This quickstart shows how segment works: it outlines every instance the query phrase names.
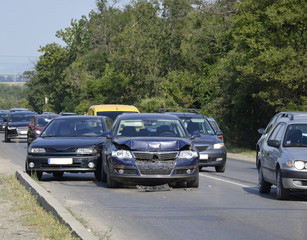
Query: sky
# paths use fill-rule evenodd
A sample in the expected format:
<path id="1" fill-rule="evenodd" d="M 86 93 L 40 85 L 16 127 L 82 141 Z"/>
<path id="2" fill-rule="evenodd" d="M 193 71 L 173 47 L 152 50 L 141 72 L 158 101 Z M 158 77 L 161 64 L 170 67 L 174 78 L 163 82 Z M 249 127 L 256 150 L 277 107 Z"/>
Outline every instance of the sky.
<path id="1" fill-rule="evenodd" d="M 91 10 L 96 10 L 96 0 L 0 0 L 0 74 L 18 73 L 22 73 L 26 70 L 34 70 L 34 65 L 41 53 L 37 51 L 41 48 L 40 47 L 50 43 L 56 42 L 64 46 L 65 44 L 62 40 L 56 37 L 56 31 L 70 27 L 71 19 L 81 19 L 82 15 L 88 16 Z M 125 0 L 121 0 L 119 4 L 124 4 Z"/>

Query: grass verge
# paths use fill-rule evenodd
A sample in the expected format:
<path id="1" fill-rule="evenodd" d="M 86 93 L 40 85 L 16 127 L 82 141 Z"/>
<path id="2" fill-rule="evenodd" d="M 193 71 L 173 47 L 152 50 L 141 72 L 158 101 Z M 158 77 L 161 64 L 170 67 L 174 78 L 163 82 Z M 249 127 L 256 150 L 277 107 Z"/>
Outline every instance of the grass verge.
<path id="1" fill-rule="evenodd" d="M 256 150 L 253 150 L 246 148 L 237 147 L 226 145 L 227 149 L 227 152 L 231 153 L 235 153 L 242 154 L 248 156 L 254 157 L 255 159 L 256 155 Z"/>
<path id="2" fill-rule="evenodd" d="M 73 240 L 80 239 L 72 235 L 71 230 L 66 226 L 58 221 L 52 214 L 47 212 L 40 206 L 35 197 L 28 192 L 19 182 L 14 176 L 8 176 L 0 173 L 0 183 L 3 187 L 2 192 L 3 197 L 7 200 L 14 202 L 14 206 L 12 211 L 21 211 L 21 221 L 24 225 L 29 227 L 32 231 L 42 236 L 42 239 L 58 240 L 57 239 Z"/>

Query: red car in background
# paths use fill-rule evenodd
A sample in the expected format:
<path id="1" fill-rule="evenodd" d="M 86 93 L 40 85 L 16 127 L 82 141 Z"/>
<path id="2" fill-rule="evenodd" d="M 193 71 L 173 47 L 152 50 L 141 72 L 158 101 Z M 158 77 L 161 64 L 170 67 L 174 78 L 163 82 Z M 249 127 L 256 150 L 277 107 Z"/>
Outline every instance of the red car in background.
<path id="1" fill-rule="evenodd" d="M 32 123 L 28 126 L 27 139 L 28 146 L 31 144 L 42 131 L 45 127 L 52 119 L 60 116 L 61 115 L 53 114 L 44 114 L 40 115 L 36 115 L 33 119 Z"/>

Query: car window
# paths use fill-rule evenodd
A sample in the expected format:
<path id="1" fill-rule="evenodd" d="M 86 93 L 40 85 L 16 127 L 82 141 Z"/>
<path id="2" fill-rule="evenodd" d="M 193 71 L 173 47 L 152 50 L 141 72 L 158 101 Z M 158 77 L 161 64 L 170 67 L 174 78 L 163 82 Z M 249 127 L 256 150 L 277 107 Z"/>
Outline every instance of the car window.
<path id="1" fill-rule="evenodd" d="M 198 117 L 199 118 L 193 117 L 180 117 L 181 120 L 189 133 L 190 134 L 194 133 L 195 132 L 202 134 L 207 134 L 212 135 L 216 133 L 206 118 L 202 118 Z"/>
<path id="2" fill-rule="evenodd" d="M 276 140 L 281 141 L 282 139 L 283 134 L 285 129 L 285 124 L 278 124 L 270 136 L 269 140 Z"/>
<path id="3" fill-rule="evenodd" d="M 265 130 L 265 134 L 266 134 L 271 130 L 273 126 L 276 122 L 282 115 L 281 114 L 277 114 L 274 118 L 273 116 L 273 119 L 270 121 Z"/>
<path id="4" fill-rule="evenodd" d="M 186 134 L 182 125 L 179 120 L 154 119 L 131 119 L 127 120 L 121 120 L 118 125 L 117 129 L 116 136 L 121 137 L 142 137 L 148 136 L 171 137 L 186 137 Z"/>
<path id="5" fill-rule="evenodd" d="M 13 114 L 15 115 L 11 115 L 10 122 L 32 122 L 34 115 L 32 114 Z"/>
<path id="6" fill-rule="evenodd" d="M 72 136 L 76 137 L 80 136 L 81 137 L 95 137 L 100 136 L 103 132 L 102 123 L 100 119 L 68 119 L 70 120 L 64 119 L 59 119 L 51 122 L 46 128 L 43 132 L 41 136 L 44 137 L 53 137 L 57 136 L 62 137 L 68 137 Z"/>
<path id="7" fill-rule="evenodd" d="M 107 118 L 106 121 L 107 132 L 108 131 L 110 131 L 112 127 L 113 121 L 111 119 Z"/>
<path id="8" fill-rule="evenodd" d="M 285 136 L 284 141 L 284 143 L 283 143 L 285 147 L 296 147 L 298 146 L 303 147 L 307 147 L 307 124 L 292 124 L 288 126 Z"/>

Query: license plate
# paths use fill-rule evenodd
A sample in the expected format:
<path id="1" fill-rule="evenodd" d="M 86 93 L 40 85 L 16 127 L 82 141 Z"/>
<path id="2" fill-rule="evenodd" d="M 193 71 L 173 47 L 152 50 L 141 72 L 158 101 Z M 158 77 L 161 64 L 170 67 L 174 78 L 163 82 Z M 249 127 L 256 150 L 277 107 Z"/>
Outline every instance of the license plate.
<path id="1" fill-rule="evenodd" d="M 49 158 L 48 160 L 48 164 L 53 165 L 69 165 L 73 163 L 73 159 L 71 158 Z"/>
<path id="2" fill-rule="evenodd" d="M 200 153 L 200 155 L 199 159 L 203 160 L 207 160 L 208 158 L 208 154 L 206 154 Z"/>
<path id="3" fill-rule="evenodd" d="M 27 131 L 19 131 L 19 134 L 24 135 L 28 134 L 27 133 Z"/>

